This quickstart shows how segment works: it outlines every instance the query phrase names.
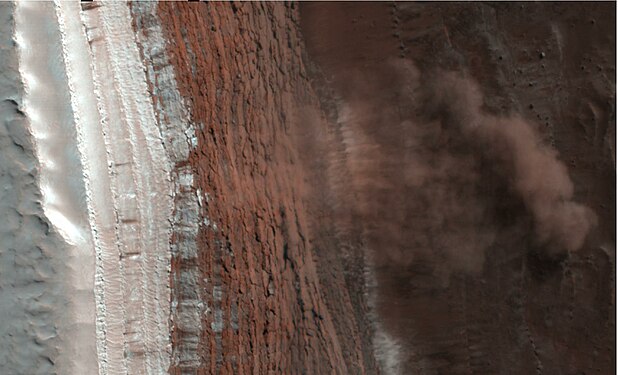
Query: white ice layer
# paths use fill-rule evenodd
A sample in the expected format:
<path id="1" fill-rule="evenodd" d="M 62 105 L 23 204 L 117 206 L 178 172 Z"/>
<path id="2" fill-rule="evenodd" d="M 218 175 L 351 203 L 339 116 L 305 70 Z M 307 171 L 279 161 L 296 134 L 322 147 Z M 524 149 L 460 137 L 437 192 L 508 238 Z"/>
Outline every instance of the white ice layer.
<path id="1" fill-rule="evenodd" d="M 94 91 L 97 95 L 104 144 L 107 154 L 113 205 L 116 235 L 119 240 L 113 264 L 104 262 L 101 271 L 105 287 L 113 294 L 105 293 L 106 334 L 115 337 L 107 337 L 101 350 L 108 358 L 107 373 L 140 373 L 153 374 L 166 373 L 170 363 L 171 348 L 169 322 L 170 300 L 169 278 L 171 254 L 170 247 L 172 204 L 171 168 L 157 124 L 146 81 L 145 70 L 137 47 L 128 5 L 120 2 L 110 2 L 80 13 L 87 32 L 85 36 L 90 47 L 94 76 Z M 113 277 L 108 284 L 107 276 Z M 117 306 L 124 306 L 123 312 Z"/>
<path id="2" fill-rule="evenodd" d="M 169 367 L 171 351 L 169 323 L 170 301 L 169 281 L 171 253 L 170 244 L 173 189 L 170 178 L 171 164 L 163 146 L 147 85 L 145 71 L 136 43 L 128 5 L 120 2 L 101 3 L 83 12 L 79 2 L 58 2 L 52 3 L 18 3 L 16 11 L 16 39 L 20 53 L 20 69 L 26 88 L 24 108 L 29 120 L 41 166 L 40 180 L 44 210 L 54 227 L 73 248 L 71 284 L 76 289 L 74 313 L 79 332 L 66 335 L 80 340 L 67 340 L 72 364 L 61 373 L 92 374 L 164 374 Z"/>
<path id="3" fill-rule="evenodd" d="M 97 372 L 97 361 L 95 345 L 95 308 L 93 291 L 94 269 L 94 256 L 86 205 L 82 164 L 77 144 L 78 135 L 75 128 L 66 71 L 61 37 L 53 3 L 16 2 L 15 7 L 15 36 L 19 57 L 19 69 L 25 88 L 23 109 L 28 121 L 40 167 L 39 180 L 43 211 L 56 232 L 60 234 L 68 245 L 69 254 L 61 254 L 68 259 L 65 289 L 69 295 L 70 303 L 66 312 L 67 320 L 58 323 L 59 334 L 64 344 L 56 366 L 58 373 L 70 373 L 89 374 Z"/>

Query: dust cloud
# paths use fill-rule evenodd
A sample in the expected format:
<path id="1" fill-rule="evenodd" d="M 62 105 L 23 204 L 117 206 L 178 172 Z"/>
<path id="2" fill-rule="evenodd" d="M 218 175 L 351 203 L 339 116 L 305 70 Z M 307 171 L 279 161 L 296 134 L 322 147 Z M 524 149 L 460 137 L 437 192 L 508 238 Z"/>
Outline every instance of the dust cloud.
<path id="1" fill-rule="evenodd" d="M 344 195 L 353 195 L 352 209 L 362 227 L 369 247 L 375 250 L 376 266 L 419 266 L 431 269 L 434 274 L 445 277 L 453 272 L 476 273 L 482 269 L 486 253 L 512 239 L 543 251 L 547 256 L 554 256 L 581 248 L 587 235 L 596 222 L 596 217 L 590 209 L 574 201 L 574 188 L 566 167 L 560 160 L 557 152 L 545 143 L 534 125 L 517 116 L 492 115 L 483 107 L 483 96 L 475 82 L 464 75 L 450 72 L 436 72 L 421 75 L 414 65 L 407 63 L 396 63 L 384 69 L 376 78 L 351 74 L 345 102 L 340 105 L 338 120 L 346 148 L 346 158 L 351 177 L 334 186 Z"/>
<path id="2" fill-rule="evenodd" d="M 469 79 L 447 72 L 434 85 L 431 100 L 434 108 L 446 114 L 451 126 L 457 126 L 461 129 L 463 137 L 470 143 L 477 143 L 480 156 L 494 161 L 498 167 L 503 169 L 503 178 L 507 179 L 513 193 L 521 199 L 534 219 L 537 240 L 551 252 L 570 251 L 578 250 L 583 244 L 587 234 L 596 222 L 596 216 L 588 207 L 573 201 L 574 187 L 565 165 L 560 161 L 557 151 L 545 144 L 533 125 L 518 117 L 500 117 L 487 114 L 482 111 L 483 98 L 476 84 Z"/>

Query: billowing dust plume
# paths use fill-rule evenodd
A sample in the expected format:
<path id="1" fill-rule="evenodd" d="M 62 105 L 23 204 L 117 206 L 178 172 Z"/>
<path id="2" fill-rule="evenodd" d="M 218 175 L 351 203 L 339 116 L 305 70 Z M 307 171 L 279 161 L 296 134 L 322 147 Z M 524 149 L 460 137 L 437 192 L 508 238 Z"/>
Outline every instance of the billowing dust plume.
<path id="1" fill-rule="evenodd" d="M 586 236 L 596 221 L 596 216 L 589 208 L 573 200 L 574 188 L 566 167 L 559 159 L 557 151 L 544 144 L 534 126 L 517 117 L 498 117 L 484 113 L 482 109 L 482 96 L 476 84 L 470 80 L 447 72 L 435 83 L 429 100 L 432 107 L 446 114 L 443 119 L 447 126 L 460 127 L 462 136 L 480 152 L 479 156 L 495 162 L 497 168 L 502 168 L 503 178 L 507 179 L 513 193 L 519 197 L 533 217 L 537 239 L 551 251 L 576 250 L 582 246 Z"/>
<path id="2" fill-rule="evenodd" d="M 566 167 L 559 159 L 557 152 L 544 143 L 535 127 L 518 116 L 495 116 L 484 109 L 482 96 L 478 87 L 471 79 L 459 74 L 444 72 L 421 76 L 413 65 L 389 66 L 377 79 L 350 76 L 351 86 L 340 108 L 339 117 L 351 178 L 334 182 L 342 195 L 355 195 L 349 203 L 363 228 L 369 246 L 376 250 L 377 265 L 423 265 L 448 276 L 452 271 L 477 272 L 482 268 L 486 252 L 497 246 L 518 242 L 522 249 L 536 247 L 551 255 L 579 249 L 597 219 L 591 210 L 573 200 L 574 188 Z"/>

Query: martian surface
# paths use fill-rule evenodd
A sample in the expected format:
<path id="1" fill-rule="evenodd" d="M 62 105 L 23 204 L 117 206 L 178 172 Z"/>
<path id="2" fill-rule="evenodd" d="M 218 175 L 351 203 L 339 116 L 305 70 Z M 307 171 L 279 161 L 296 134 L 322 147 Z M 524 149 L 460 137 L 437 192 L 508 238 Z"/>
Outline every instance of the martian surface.
<path id="1" fill-rule="evenodd" d="M 67 374 L 308 374 L 522 374 L 553 375 L 614 374 L 616 369 L 616 2 L 250 2 L 64 1 L 0 1 L 0 375 Z"/>

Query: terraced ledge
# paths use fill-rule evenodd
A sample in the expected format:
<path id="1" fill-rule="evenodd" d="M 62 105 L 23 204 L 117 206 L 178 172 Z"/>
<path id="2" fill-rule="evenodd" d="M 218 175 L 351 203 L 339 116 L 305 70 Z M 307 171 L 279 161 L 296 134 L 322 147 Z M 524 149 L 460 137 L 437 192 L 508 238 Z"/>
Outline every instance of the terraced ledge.
<path id="1" fill-rule="evenodd" d="M 174 186 L 174 213 L 172 217 L 172 225 L 173 229 L 171 285 L 172 291 L 171 326 L 173 343 L 172 348 L 171 368 L 180 368 L 189 372 L 200 366 L 199 340 L 202 329 L 202 318 L 209 307 L 200 287 L 200 275 L 197 239 L 200 223 L 208 222 L 208 218 L 200 219 L 205 213 L 201 212 L 201 193 L 195 186 L 193 171 L 188 161 L 190 154 L 197 145 L 195 127 L 190 120 L 189 109 L 179 92 L 176 81 L 176 77 L 166 49 L 166 42 L 157 12 L 158 2 L 135 2 L 130 4 L 139 47 L 146 66 L 147 77 L 154 104 L 157 120 L 167 154 L 174 167 L 171 176 Z"/>
<path id="2" fill-rule="evenodd" d="M 109 160 L 109 167 L 116 220 L 116 236 L 121 239 L 117 259 L 123 283 L 119 287 L 124 290 L 121 301 L 109 301 L 125 305 L 123 338 L 124 350 L 116 355 L 126 354 L 126 368 L 110 368 L 109 372 L 158 373 L 168 368 L 170 353 L 169 324 L 170 296 L 169 281 L 171 225 L 169 221 L 172 211 L 172 189 L 170 181 L 170 165 L 157 124 L 133 30 L 128 6 L 123 3 L 109 3 L 82 13 L 94 63 L 94 80 L 100 94 L 99 107 L 104 119 L 102 123 Z M 110 359 L 110 366 L 119 363 Z"/>

